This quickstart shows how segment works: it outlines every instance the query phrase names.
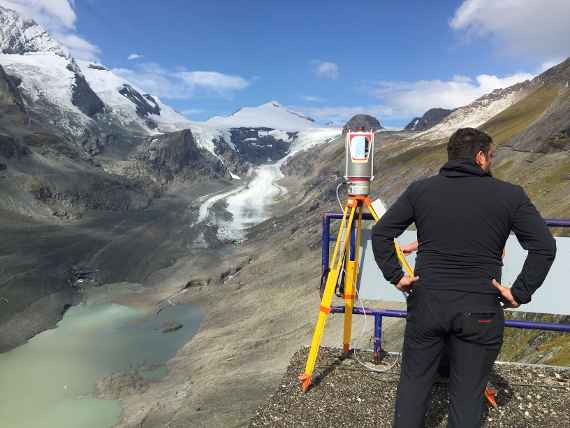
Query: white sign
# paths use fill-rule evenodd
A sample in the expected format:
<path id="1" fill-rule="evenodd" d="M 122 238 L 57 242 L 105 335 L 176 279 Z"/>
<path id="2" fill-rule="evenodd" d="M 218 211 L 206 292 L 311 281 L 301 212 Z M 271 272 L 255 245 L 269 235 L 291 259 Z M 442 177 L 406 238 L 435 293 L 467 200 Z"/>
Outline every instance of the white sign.
<path id="1" fill-rule="evenodd" d="M 544 283 L 534 294 L 530 303 L 522 306 L 516 310 L 527 312 L 570 315 L 570 237 L 557 237 L 557 254 L 556 259 Z M 383 276 L 376 264 L 371 247 L 371 230 L 363 230 L 362 243 L 362 262 L 359 279 L 359 295 L 361 299 L 406 302 L 403 294 L 392 284 L 384 280 Z M 507 241 L 502 278 L 502 284 L 510 287 L 520 272 L 524 263 L 527 252 L 522 249 L 515 236 L 511 235 Z M 402 246 L 417 240 L 415 231 L 406 231 L 397 240 Z M 411 265 L 415 266 L 415 254 L 406 257 Z"/>

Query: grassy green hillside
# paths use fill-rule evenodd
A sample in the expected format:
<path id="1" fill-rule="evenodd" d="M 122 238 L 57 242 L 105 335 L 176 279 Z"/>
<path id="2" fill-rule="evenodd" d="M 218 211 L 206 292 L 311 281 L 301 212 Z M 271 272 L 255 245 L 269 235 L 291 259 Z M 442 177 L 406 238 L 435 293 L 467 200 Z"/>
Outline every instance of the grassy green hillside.
<path id="1" fill-rule="evenodd" d="M 497 155 L 493 170 L 497 177 L 523 186 L 544 217 L 570 217 L 570 158 L 568 151 L 565 130 L 570 127 L 570 117 L 567 110 L 570 105 L 570 94 L 568 90 L 561 90 L 560 85 L 550 84 L 540 87 L 516 104 L 501 113 L 483 125 L 481 129 L 489 133 L 497 144 Z M 557 230 L 556 233 L 568 235 L 568 231 Z"/>
<path id="2" fill-rule="evenodd" d="M 553 84 L 541 86 L 537 89 L 517 103 L 499 114 L 486 123 L 480 128 L 492 136 L 494 141 L 498 145 L 510 141 L 512 137 L 528 128 L 532 123 L 540 117 L 559 95 L 560 89 L 559 85 Z"/>

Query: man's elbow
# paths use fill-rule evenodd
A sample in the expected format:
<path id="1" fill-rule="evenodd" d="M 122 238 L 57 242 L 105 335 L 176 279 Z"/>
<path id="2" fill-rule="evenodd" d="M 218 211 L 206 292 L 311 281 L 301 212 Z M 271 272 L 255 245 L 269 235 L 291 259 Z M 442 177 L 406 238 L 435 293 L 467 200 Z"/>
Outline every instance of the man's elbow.
<path id="1" fill-rule="evenodd" d="M 557 250 L 556 241 L 553 236 L 549 236 L 549 237 L 542 239 L 539 245 L 537 245 L 532 248 L 528 250 L 530 257 L 536 257 L 549 267 L 551 266 L 555 259 Z"/>
<path id="2" fill-rule="evenodd" d="M 544 260 L 550 264 L 552 264 L 556 256 L 557 250 L 556 241 L 554 237 L 550 236 L 544 240 L 542 244 L 538 248 L 533 251 L 536 254 L 541 256 Z"/>
<path id="3" fill-rule="evenodd" d="M 550 235 L 549 244 L 547 247 L 547 254 L 549 261 L 553 262 L 556 256 L 557 251 L 557 247 L 555 238 L 551 236 Z"/>

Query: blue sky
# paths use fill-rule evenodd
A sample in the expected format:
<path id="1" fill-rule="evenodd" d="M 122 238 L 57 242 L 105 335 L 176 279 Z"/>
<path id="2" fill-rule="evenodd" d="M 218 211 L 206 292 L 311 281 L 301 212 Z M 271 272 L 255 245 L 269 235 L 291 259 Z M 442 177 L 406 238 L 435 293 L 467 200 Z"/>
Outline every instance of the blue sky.
<path id="1" fill-rule="evenodd" d="M 228 114 L 245 105 L 257 105 L 273 99 L 323 121 L 341 122 L 358 112 L 371 112 L 388 126 L 399 127 L 430 107 L 458 107 L 497 87 L 506 86 L 530 77 L 570 54 L 570 3 L 566 0 L 535 0 L 377 1 L 217 0 L 201 1 L 165 0 L 161 2 L 146 0 L 46 0 L 41 8 L 36 0 L 0 0 L 0 4 L 14 5 L 37 19 L 69 46 L 75 55 L 101 62 L 195 120 L 203 120 L 213 115 Z"/>

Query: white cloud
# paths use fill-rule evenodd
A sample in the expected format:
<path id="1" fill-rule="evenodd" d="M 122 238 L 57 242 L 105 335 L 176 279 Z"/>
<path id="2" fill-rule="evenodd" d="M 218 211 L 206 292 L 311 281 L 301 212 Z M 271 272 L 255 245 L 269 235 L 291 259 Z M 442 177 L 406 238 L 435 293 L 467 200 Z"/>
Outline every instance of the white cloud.
<path id="1" fill-rule="evenodd" d="M 59 27 L 71 30 L 75 30 L 75 22 L 77 18 L 74 9 L 68 0 L 1 0 L 0 5 L 14 10 L 23 16 L 34 19 L 39 23 L 47 27 Z"/>
<path id="2" fill-rule="evenodd" d="M 130 60 L 134 60 L 143 58 L 143 55 L 136 53 L 131 53 L 128 57 L 127 59 Z"/>
<path id="3" fill-rule="evenodd" d="M 290 108 L 303 113 L 320 121 L 325 122 L 344 123 L 353 116 L 357 114 L 368 114 L 376 117 L 380 119 L 385 116 L 392 116 L 393 112 L 390 108 L 383 105 L 371 105 L 367 106 L 339 106 L 317 107 L 311 107 L 291 106 Z"/>
<path id="4" fill-rule="evenodd" d="M 230 95 L 236 91 L 242 90 L 249 86 L 250 82 L 239 76 L 229 75 L 213 71 L 190 71 L 180 68 L 173 70 L 166 69 L 157 64 L 151 63 L 144 63 L 130 69 L 122 68 L 114 69 L 113 71 L 150 93 L 161 97 L 173 99 L 187 99 L 199 94 L 213 95 L 222 97 Z"/>
<path id="5" fill-rule="evenodd" d="M 339 66 L 335 63 L 331 62 L 313 61 L 314 67 L 314 71 L 317 77 L 321 78 L 330 79 L 337 79 L 339 75 Z"/>
<path id="6" fill-rule="evenodd" d="M 451 28 L 460 31 L 466 31 L 468 35 L 475 37 L 491 38 L 497 45 L 501 52 L 533 59 L 548 60 L 555 58 L 567 58 L 570 54 L 570 0 L 464 0 L 450 21 Z"/>
<path id="7" fill-rule="evenodd" d="M 100 54 L 100 49 L 86 40 L 82 38 L 75 33 L 55 33 L 53 36 L 68 49 L 74 58 L 90 61 L 97 61 Z"/>
<path id="8" fill-rule="evenodd" d="M 374 95 L 380 99 L 385 107 L 391 111 L 393 116 L 400 117 L 421 115 L 429 109 L 434 107 L 449 108 L 456 108 L 468 104 L 477 98 L 498 88 L 504 88 L 525 80 L 533 78 L 533 74 L 525 73 L 517 73 L 505 77 L 483 74 L 479 75 L 474 79 L 464 76 L 455 76 L 450 80 L 426 80 L 411 82 L 380 82 L 376 84 L 372 91 Z"/>
<path id="9" fill-rule="evenodd" d="M 97 47 L 82 37 L 77 33 L 75 24 L 77 17 L 73 7 L 74 3 L 73 0 L 0 0 L 0 5 L 7 8 L 12 9 L 19 13 L 22 17 L 33 19 L 44 27 L 52 36 L 66 47 L 75 58 L 92 61 L 96 61 L 100 52 Z"/>
<path id="10" fill-rule="evenodd" d="M 229 75 L 213 71 L 182 71 L 175 74 L 183 79 L 190 87 L 201 87 L 220 93 L 231 91 L 235 91 L 244 89 L 249 86 L 249 82 L 240 76 Z"/>
<path id="11" fill-rule="evenodd" d="M 181 112 L 184 115 L 188 117 L 190 117 L 194 115 L 203 113 L 206 111 L 202 109 L 193 108 L 189 108 L 191 109 L 186 109 Z"/>
<path id="12" fill-rule="evenodd" d="M 315 102 L 319 103 L 325 101 L 323 98 L 317 96 L 303 95 L 301 97 L 304 101 L 311 102 Z"/>

